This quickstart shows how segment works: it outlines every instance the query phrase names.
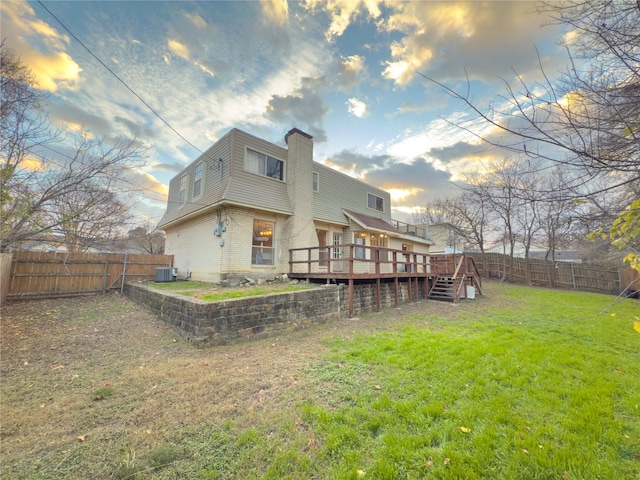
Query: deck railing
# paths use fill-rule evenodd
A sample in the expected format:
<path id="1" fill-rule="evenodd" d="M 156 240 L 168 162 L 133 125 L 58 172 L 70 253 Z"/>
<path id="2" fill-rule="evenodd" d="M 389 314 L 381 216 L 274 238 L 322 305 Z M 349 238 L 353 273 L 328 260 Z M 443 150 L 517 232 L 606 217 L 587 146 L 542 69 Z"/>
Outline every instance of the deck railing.
<path id="1" fill-rule="evenodd" d="M 335 245 L 303 248 L 290 249 L 290 273 L 347 275 L 371 278 L 389 276 L 423 276 L 431 273 L 430 255 L 422 253 L 371 246 L 352 244 Z"/>
<path id="2" fill-rule="evenodd" d="M 427 253 L 422 253 L 356 244 L 341 244 L 335 245 L 290 249 L 290 276 L 294 278 L 315 279 L 325 279 L 329 281 L 346 281 L 348 285 L 348 308 L 350 317 L 354 310 L 354 283 L 361 280 L 367 281 L 376 280 L 376 309 L 381 310 L 381 279 L 393 280 L 395 284 L 394 295 L 396 306 L 399 298 L 398 288 L 399 282 L 403 278 L 408 284 L 407 290 L 409 301 L 419 297 L 419 290 L 421 282 L 424 289 L 424 299 L 428 296 L 429 289 L 438 275 L 461 276 L 455 290 L 459 299 L 461 289 L 467 281 L 477 285 L 480 293 L 482 293 L 479 276 L 472 258 L 467 256 L 433 256 Z"/>
<path id="3" fill-rule="evenodd" d="M 428 239 L 428 228 L 424 226 L 410 224 L 400 221 L 396 220 L 392 220 L 392 225 L 403 233 L 417 236 L 421 238 Z"/>

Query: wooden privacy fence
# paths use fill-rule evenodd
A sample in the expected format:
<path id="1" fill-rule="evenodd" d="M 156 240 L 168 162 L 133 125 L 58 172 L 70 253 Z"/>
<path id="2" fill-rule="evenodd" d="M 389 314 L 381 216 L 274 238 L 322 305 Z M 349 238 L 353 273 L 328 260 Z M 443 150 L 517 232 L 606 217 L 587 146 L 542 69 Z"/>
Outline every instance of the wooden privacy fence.
<path id="1" fill-rule="evenodd" d="M 173 263 L 173 255 L 119 254 L 69 253 L 25 251 L 15 251 L 13 256 L 8 296 L 7 300 L 79 295 L 93 293 L 105 293 L 112 289 L 121 290 L 125 281 L 138 280 L 152 280 L 155 275 L 155 269 L 171 267 Z"/>
<path id="2" fill-rule="evenodd" d="M 610 294 L 619 294 L 630 285 L 632 290 L 640 290 L 640 273 L 630 268 L 608 268 L 600 266 L 568 262 L 553 262 L 549 260 L 513 258 L 506 255 L 494 253 L 480 254 L 475 252 L 472 256 L 481 274 L 486 277 L 503 278 L 510 282 L 557 288 L 562 288 Z"/>

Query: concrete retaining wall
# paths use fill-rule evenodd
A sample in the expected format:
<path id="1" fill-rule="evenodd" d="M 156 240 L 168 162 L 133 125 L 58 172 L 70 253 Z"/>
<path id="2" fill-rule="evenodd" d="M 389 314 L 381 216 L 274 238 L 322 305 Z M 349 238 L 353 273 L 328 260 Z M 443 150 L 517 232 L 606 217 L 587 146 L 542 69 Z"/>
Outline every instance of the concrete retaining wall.
<path id="1" fill-rule="evenodd" d="M 158 290 L 140 283 L 126 283 L 124 292 L 135 301 L 150 308 L 165 322 L 176 327 L 184 337 L 199 347 L 222 345 L 239 341 L 280 335 L 313 325 L 348 317 L 348 288 L 345 284 L 320 286 L 312 289 L 214 302 L 206 302 L 174 293 Z M 375 284 L 354 285 L 354 315 L 376 310 L 376 291 Z M 381 288 L 381 303 L 383 307 L 394 305 L 394 283 L 382 283 Z M 399 290 L 399 302 L 406 302 L 408 297 L 407 284 L 401 282 Z"/>

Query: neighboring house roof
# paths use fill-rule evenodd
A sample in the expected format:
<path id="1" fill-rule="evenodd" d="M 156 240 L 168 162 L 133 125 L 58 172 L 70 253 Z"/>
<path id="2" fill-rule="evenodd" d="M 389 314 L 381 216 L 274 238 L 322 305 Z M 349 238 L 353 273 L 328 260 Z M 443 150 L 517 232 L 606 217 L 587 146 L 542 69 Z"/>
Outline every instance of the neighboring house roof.
<path id="1" fill-rule="evenodd" d="M 424 244 L 431 245 L 432 243 L 429 239 L 425 239 L 412 235 L 406 234 L 383 219 L 375 217 L 345 209 L 342 209 L 343 213 L 350 219 L 365 230 L 374 231 L 390 234 L 396 237 Z"/>
<path id="2" fill-rule="evenodd" d="M 575 251 L 556 251 L 554 255 L 556 261 L 581 262 L 580 252 L 573 250 Z M 537 250 L 529 252 L 529 258 L 534 259 L 551 259 L 551 254 L 547 254 L 547 250 Z"/>

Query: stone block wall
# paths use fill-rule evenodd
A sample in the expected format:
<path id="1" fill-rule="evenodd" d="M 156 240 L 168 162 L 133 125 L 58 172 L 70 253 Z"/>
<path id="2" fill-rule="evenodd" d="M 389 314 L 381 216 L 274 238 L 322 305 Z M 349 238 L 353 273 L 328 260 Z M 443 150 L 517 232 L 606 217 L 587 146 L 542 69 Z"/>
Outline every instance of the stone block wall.
<path id="1" fill-rule="evenodd" d="M 305 290 L 214 302 L 205 302 L 197 299 L 155 289 L 136 283 L 128 283 L 125 287 L 125 293 L 136 302 L 145 305 L 155 312 L 165 322 L 177 328 L 182 335 L 197 346 L 209 346 L 222 345 L 242 340 L 264 338 L 298 330 L 314 324 L 340 319 L 344 293 L 341 287 L 334 285 Z"/>
<path id="2" fill-rule="evenodd" d="M 376 283 L 354 284 L 354 315 L 375 311 L 377 302 L 376 293 Z M 388 282 L 383 281 L 381 284 L 381 306 L 382 308 L 395 306 L 395 289 L 393 280 Z M 398 305 L 409 302 L 408 283 L 404 282 L 399 282 L 398 291 Z M 347 316 L 348 310 L 348 289 L 347 285 L 340 285 L 343 289 L 344 304 L 342 308 L 345 316 Z M 424 280 L 419 281 L 419 299 L 424 298 Z M 415 285 L 412 281 L 412 298 L 415 302 Z"/>
<path id="3" fill-rule="evenodd" d="M 214 302 L 205 302 L 195 298 L 155 289 L 140 283 L 126 283 L 124 291 L 131 299 L 150 308 L 165 322 L 173 326 L 188 340 L 199 347 L 222 345 L 244 340 L 264 338 L 283 334 L 305 328 L 309 326 L 348 317 L 348 286 L 344 284 L 324 285 L 311 289 Z M 354 315 L 376 311 L 376 284 L 356 284 L 354 288 Z M 381 287 L 381 307 L 395 306 L 393 282 L 382 282 Z M 399 283 L 399 303 L 406 303 L 408 299 L 408 283 Z M 421 284 L 420 291 L 422 296 L 423 288 Z"/>

